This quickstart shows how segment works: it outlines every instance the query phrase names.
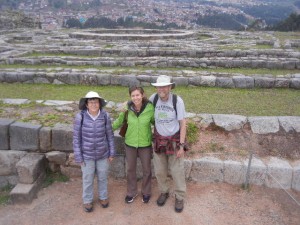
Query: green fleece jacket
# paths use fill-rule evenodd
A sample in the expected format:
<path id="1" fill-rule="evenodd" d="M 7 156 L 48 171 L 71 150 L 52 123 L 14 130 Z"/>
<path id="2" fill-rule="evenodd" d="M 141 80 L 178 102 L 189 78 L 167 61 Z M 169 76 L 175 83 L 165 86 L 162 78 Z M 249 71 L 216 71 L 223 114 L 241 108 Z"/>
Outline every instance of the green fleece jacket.
<path id="1" fill-rule="evenodd" d="M 125 142 L 128 146 L 135 147 L 146 147 L 151 146 L 152 142 L 152 135 L 151 124 L 154 124 L 154 108 L 151 102 L 147 102 L 142 106 L 140 114 L 135 112 L 133 106 L 133 104 L 130 100 L 127 105 L 128 113 L 128 126 L 127 131 L 125 135 Z M 125 112 L 121 112 L 118 117 L 113 123 L 113 131 L 121 127 L 123 123 L 125 115 Z"/>

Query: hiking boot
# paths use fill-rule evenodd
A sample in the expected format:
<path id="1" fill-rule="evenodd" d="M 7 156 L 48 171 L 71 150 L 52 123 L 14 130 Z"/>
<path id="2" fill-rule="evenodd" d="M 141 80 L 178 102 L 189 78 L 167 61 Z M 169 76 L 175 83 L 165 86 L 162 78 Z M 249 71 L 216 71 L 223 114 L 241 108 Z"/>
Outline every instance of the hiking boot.
<path id="1" fill-rule="evenodd" d="M 143 195 L 142 203 L 143 202 L 144 203 L 148 203 L 150 199 L 151 196 L 149 195 Z"/>
<path id="2" fill-rule="evenodd" d="M 107 208 L 109 206 L 109 202 L 108 199 L 103 199 L 105 200 L 99 200 L 99 202 L 103 208 Z"/>
<path id="3" fill-rule="evenodd" d="M 85 212 L 92 212 L 93 210 L 93 204 L 91 203 L 85 203 L 87 204 L 83 204 L 83 205 Z"/>
<path id="4" fill-rule="evenodd" d="M 169 193 L 161 193 L 161 194 L 157 200 L 157 205 L 159 206 L 163 206 L 164 205 L 166 201 L 169 196 Z"/>
<path id="5" fill-rule="evenodd" d="M 138 195 L 137 193 L 136 195 L 132 197 L 127 195 L 125 198 L 125 202 L 128 203 L 132 203 L 134 200 Z"/>
<path id="6" fill-rule="evenodd" d="M 182 211 L 184 207 L 184 201 L 182 200 L 178 200 L 176 197 L 175 199 L 175 211 L 179 213 L 182 212 Z"/>

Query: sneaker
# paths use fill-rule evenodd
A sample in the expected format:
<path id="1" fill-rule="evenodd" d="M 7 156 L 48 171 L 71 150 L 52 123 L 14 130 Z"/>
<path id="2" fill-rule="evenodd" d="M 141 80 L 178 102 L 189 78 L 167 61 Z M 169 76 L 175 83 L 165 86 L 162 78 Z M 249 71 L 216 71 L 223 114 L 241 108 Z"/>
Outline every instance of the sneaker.
<path id="1" fill-rule="evenodd" d="M 143 202 L 144 203 L 148 203 L 150 199 L 151 196 L 149 195 L 143 195 L 142 203 Z"/>
<path id="2" fill-rule="evenodd" d="M 85 212 L 92 212 L 93 210 L 93 204 L 91 203 L 86 203 L 88 204 L 83 204 L 83 205 Z"/>
<path id="3" fill-rule="evenodd" d="M 157 205 L 159 206 L 163 206 L 164 205 L 166 201 L 169 196 L 169 193 L 161 193 L 161 194 L 157 200 Z"/>
<path id="4" fill-rule="evenodd" d="M 103 208 L 107 208 L 109 206 L 109 202 L 108 199 L 103 199 L 105 200 L 99 200 L 100 203 Z"/>
<path id="5" fill-rule="evenodd" d="M 131 197 L 127 195 L 125 198 L 125 202 L 128 203 L 132 203 L 134 200 L 138 195 L 137 193 L 135 196 Z"/>
<path id="6" fill-rule="evenodd" d="M 182 212 L 182 211 L 184 207 L 184 201 L 182 200 L 178 200 L 176 197 L 175 202 L 175 211 L 179 213 Z"/>

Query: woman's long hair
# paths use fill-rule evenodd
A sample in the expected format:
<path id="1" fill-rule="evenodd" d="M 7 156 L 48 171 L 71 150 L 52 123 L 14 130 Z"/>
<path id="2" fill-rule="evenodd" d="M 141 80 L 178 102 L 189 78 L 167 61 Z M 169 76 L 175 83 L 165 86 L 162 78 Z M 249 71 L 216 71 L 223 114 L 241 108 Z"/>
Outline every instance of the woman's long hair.
<path id="1" fill-rule="evenodd" d="M 132 86 L 130 87 L 129 88 L 129 94 L 131 97 L 131 93 L 136 90 L 138 90 L 143 96 L 142 100 L 142 104 L 146 103 L 147 101 L 148 103 L 148 98 L 147 98 L 143 88 L 139 86 Z"/>

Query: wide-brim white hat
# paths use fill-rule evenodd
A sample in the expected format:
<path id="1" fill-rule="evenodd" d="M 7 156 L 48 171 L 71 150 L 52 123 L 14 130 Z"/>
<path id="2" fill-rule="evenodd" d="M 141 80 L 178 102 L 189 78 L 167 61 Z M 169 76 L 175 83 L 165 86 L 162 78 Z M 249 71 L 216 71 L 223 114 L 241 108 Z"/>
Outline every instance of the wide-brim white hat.
<path id="1" fill-rule="evenodd" d="M 82 110 L 86 109 L 86 107 L 87 99 L 96 98 L 100 99 L 100 108 L 104 107 L 107 103 L 107 101 L 101 97 L 100 97 L 98 93 L 93 91 L 91 91 L 87 93 L 85 97 L 80 99 L 79 104 L 79 109 Z"/>
<path id="2" fill-rule="evenodd" d="M 150 84 L 156 87 L 160 87 L 172 85 L 172 89 L 175 88 L 175 83 L 171 82 L 171 78 L 169 76 L 163 75 L 159 75 L 161 76 L 158 76 L 156 83 L 152 83 Z"/>

